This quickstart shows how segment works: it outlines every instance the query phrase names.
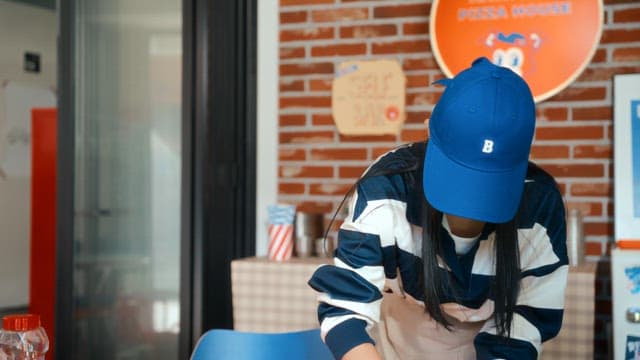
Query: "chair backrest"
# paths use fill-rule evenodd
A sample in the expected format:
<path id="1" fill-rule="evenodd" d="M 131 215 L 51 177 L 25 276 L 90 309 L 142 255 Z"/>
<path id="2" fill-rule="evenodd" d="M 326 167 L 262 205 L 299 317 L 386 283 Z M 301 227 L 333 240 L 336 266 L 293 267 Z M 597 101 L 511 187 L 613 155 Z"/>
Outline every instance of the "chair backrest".
<path id="1" fill-rule="evenodd" d="M 212 329 L 203 334 L 196 345 L 190 360 L 272 360 L 302 359 L 307 360 L 334 360 L 333 355 L 321 340 L 319 329 L 315 329 L 281 333 L 255 333 L 221 329 Z"/>

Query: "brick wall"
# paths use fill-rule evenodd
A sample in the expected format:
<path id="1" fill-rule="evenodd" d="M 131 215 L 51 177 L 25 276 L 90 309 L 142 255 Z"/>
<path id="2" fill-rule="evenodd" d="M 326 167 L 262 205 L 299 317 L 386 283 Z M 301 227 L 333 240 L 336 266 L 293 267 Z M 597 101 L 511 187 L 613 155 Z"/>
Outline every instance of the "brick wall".
<path id="1" fill-rule="evenodd" d="M 441 91 L 428 85 L 443 76 L 430 49 L 428 26 L 431 1 L 280 0 L 279 180 L 279 201 L 298 204 L 299 210 L 325 212 L 328 220 L 343 195 L 366 167 L 380 154 L 401 143 L 423 140 L 426 135 L 425 121 Z M 611 319 L 611 304 L 608 255 L 613 235 L 612 84 L 611 77 L 615 74 L 640 72 L 640 1 L 605 0 L 604 26 L 601 41 L 590 64 L 573 84 L 553 97 L 537 105 L 539 118 L 531 157 L 559 180 L 568 207 L 580 208 L 585 217 L 586 252 L 589 260 L 599 262 L 599 279 L 597 287 L 595 358 L 608 358 L 607 325 Z M 407 120 L 399 136 L 343 136 L 336 131 L 331 114 L 331 85 L 334 71 L 341 61 L 357 59 L 390 59 L 397 59 L 402 64 L 407 80 L 406 96 Z"/>

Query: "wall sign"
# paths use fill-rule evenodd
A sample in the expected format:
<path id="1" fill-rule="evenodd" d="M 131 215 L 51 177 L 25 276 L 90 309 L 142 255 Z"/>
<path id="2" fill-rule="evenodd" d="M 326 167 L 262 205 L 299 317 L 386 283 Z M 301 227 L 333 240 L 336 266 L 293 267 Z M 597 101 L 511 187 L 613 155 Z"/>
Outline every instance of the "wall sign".
<path id="1" fill-rule="evenodd" d="M 445 74 L 451 77 L 469 66 L 474 59 L 481 56 L 489 58 L 496 64 L 508 67 L 522 76 L 530 86 L 536 102 L 549 98 L 571 84 L 588 64 L 597 47 L 602 30 L 603 16 L 602 0 L 578 0 L 556 1 L 528 0 L 433 0 L 430 18 L 430 34 L 432 50 L 438 63 Z"/>
<path id="2" fill-rule="evenodd" d="M 366 135 L 399 134 L 405 119 L 405 87 L 406 79 L 398 61 L 384 60 L 376 61 L 353 61 L 340 64 L 332 85 L 332 107 L 333 117 L 339 132 L 346 135 Z"/>
<path id="3" fill-rule="evenodd" d="M 640 74 L 618 74 L 613 77 L 614 143 L 614 234 L 615 240 L 620 248 L 627 248 L 640 249 Z"/>

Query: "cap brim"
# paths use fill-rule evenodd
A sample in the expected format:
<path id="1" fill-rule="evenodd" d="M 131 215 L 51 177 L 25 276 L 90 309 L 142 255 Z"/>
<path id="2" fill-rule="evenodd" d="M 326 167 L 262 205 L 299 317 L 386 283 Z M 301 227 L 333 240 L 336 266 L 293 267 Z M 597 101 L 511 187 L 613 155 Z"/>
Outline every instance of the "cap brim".
<path id="1" fill-rule="evenodd" d="M 515 215 L 521 199 L 527 167 L 527 161 L 507 171 L 495 172 L 482 171 L 464 166 L 448 158 L 433 141 L 428 141 L 423 172 L 423 184 L 425 197 L 434 208 L 445 213 L 466 218 L 494 223 L 502 223 L 510 221 Z"/>

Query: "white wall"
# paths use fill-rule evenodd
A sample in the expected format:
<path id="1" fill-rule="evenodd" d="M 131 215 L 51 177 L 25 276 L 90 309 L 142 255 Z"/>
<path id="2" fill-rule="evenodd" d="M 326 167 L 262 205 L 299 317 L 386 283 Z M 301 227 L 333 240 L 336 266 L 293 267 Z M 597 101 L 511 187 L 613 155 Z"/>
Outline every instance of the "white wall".
<path id="1" fill-rule="evenodd" d="M 7 126 L 6 113 L 6 103 L 3 89 L 8 82 L 18 82 L 25 85 L 55 89 L 56 79 L 56 55 L 57 18 L 55 11 L 0 0 L 0 160 L 5 155 L 6 131 Z M 25 305 L 28 301 L 30 222 L 30 176 L 0 176 L 0 288 L 0 308 Z M 23 67 L 23 59 L 25 51 L 36 52 L 41 55 L 41 72 L 37 74 L 24 72 Z"/>
<path id="2" fill-rule="evenodd" d="M 278 133 L 278 112 L 279 74 L 278 64 L 279 54 L 279 0 L 258 0 L 258 19 L 257 110 L 257 173 L 256 204 L 256 252 L 258 256 L 266 255 L 268 239 L 267 228 L 268 220 L 267 207 L 277 201 Z"/>

